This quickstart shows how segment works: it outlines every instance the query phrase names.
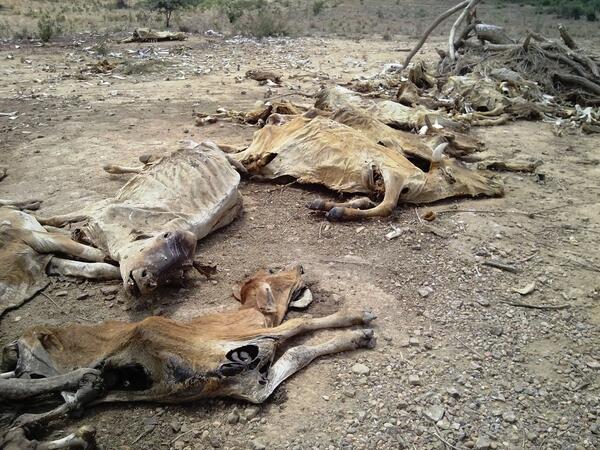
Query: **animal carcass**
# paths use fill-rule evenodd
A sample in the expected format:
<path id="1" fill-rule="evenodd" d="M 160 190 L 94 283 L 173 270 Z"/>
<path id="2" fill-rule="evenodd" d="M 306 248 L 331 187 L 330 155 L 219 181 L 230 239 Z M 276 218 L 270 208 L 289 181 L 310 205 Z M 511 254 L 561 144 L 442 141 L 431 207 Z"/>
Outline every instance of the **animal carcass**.
<path id="1" fill-rule="evenodd" d="M 150 317 L 138 323 L 108 322 L 96 325 L 38 326 L 26 331 L 20 339 L 5 348 L 0 381 L 0 401 L 7 402 L 30 400 L 42 395 L 63 392 L 65 403 L 53 410 L 42 414 L 26 414 L 18 417 L 5 437 L 5 446 L 9 443 L 18 449 L 28 441 L 22 429 L 59 417 L 89 403 L 145 401 L 180 403 L 215 397 L 233 397 L 259 404 L 267 399 L 279 384 L 319 356 L 362 348 L 372 348 L 375 344 L 373 330 L 362 328 L 342 333 L 325 343 L 290 347 L 281 354 L 281 348 L 287 339 L 315 330 L 366 325 L 375 318 L 371 313 L 362 311 L 341 311 L 326 317 L 311 319 L 292 319 L 282 324 L 288 308 L 302 302 L 301 294 L 305 290 L 301 266 L 294 265 L 275 274 L 261 272 L 243 283 L 237 291 L 242 305 L 239 310 L 202 315 L 187 322 L 179 322 L 161 317 Z"/>
<path id="2" fill-rule="evenodd" d="M 80 242 L 95 247 L 95 251 L 102 256 L 100 260 L 107 259 L 119 264 L 120 275 L 128 292 L 135 295 L 148 293 L 159 285 L 182 275 L 183 270 L 192 266 L 197 241 L 214 231 L 232 222 L 241 212 L 242 200 L 238 188 L 240 177 L 223 152 L 214 144 L 206 142 L 201 144 L 194 143 L 148 165 L 125 184 L 114 197 L 92 204 L 78 213 L 39 219 L 39 223 L 56 227 L 69 223 L 79 223 L 74 233 Z M 68 275 L 81 275 L 82 267 L 78 270 L 72 270 Z"/>
<path id="3" fill-rule="evenodd" d="M 276 114 L 270 116 L 265 127 L 256 132 L 252 143 L 247 149 L 233 155 L 252 175 L 271 180 L 291 178 L 301 183 L 318 184 L 339 192 L 364 194 L 384 198 L 377 207 L 368 199 L 360 199 L 341 204 L 316 200 L 308 207 L 328 211 L 327 219 L 340 220 L 389 215 L 398 203 L 426 203 L 457 196 L 502 195 L 503 187 L 482 172 L 467 169 L 457 160 L 443 156 L 444 151 L 457 155 L 474 151 L 474 140 L 470 149 L 462 135 L 445 130 L 430 137 L 422 137 L 391 128 L 387 123 L 398 124 L 401 118 L 407 125 L 413 121 L 403 114 L 394 121 L 391 109 L 372 105 L 367 111 L 356 106 L 353 95 L 348 97 L 337 88 L 333 94 L 321 97 L 320 105 L 344 105 L 327 113 L 313 110 L 301 115 L 284 117 Z M 441 117 L 418 114 L 419 118 L 430 125 L 432 120 L 441 121 Z"/>

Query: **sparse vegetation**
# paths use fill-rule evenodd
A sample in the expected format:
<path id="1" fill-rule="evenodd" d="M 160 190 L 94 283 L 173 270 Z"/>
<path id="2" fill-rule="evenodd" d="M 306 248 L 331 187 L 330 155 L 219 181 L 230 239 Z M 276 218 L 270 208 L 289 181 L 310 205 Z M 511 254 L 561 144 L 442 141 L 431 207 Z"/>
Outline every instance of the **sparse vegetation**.
<path id="1" fill-rule="evenodd" d="M 37 23 L 38 32 L 38 36 L 42 42 L 47 42 L 54 36 L 56 32 L 56 28 L 55 21 L 50 18 L 50 17 L 46 15 L 40 18 Z"/>
<path id="2" fill-rule="evenodd" d="M 551 13 L 555 14 L 560 18 L 577 20 L 585 18 L 589 21 L 597 21 L 600 14 L 600 0 L 503 0 L 503 3 L 517 4 L 521 5 L 528 4 L 538 7 L 541 12 Z"/>
<path id="3" fill-rule="evenodd" d="M 164 67 L 166 63 L 164 61 L 156 59 L 147 59 L 149 60 L 133 61 L 127 61 L 122 64 L 120 70 L 122 74 L 129 75 L 139 75 L 152 73 L 158 71 Z"/>
<path id="4" fill-rule="evenodd" d="M 315 0 L 313 3 L 312 7 L 313 15 L 317 15 L 320 14 L 323 9 L 325 5 L 325 1 L 323 0 Z"/>
<path id="5" fill-rule="evenodd" d="M 146 5 L 152 10 L 157 11 L 164 15 L 165 19 L 165 26 L 169 29 L 172 15 L 174 11 L 195 5 L 199 3 L 199 0 L 145 0 Z"/>

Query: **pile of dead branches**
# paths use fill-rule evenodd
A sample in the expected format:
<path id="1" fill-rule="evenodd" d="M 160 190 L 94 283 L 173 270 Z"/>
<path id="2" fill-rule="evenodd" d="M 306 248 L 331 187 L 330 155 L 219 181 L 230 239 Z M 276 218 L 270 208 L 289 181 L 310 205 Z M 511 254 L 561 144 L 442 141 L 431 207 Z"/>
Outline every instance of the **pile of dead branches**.
<path id="1" fill-rule="evenodd" d="M 430 26 L 404 63 L 405 69 L 427 39 L 430 33 L 442 22 L 454 14 L 461 12 L 450 30 L 447 50 L 438 51 L 441 58 L 438 68 L 438 74 L 442 77 L 473 74 L 486 76 L 492 71 L 501 69 L 513 72 L 525 81 L 536 83 L 545 94 L 553 97 L 556 103 L 586 106 L 600 106 L 600 81 L 599 58 L 579 46 L 562 25 L 558 26 L 561 42 L 551 40 L 537 33 L 530 32 L 520 40 L 513 39 L 500 27 L 484 23 L 478 19 L 475 8 L 482 0 L 466 0 L 442 13 Z"/>

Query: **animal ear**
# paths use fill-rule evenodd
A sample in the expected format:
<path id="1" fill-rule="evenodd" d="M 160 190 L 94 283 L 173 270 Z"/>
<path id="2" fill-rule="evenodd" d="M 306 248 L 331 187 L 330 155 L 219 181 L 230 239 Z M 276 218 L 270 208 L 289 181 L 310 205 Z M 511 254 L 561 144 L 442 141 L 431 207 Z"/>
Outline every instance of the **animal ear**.
<path id="1" fill-rule="evenodd" d="M 243 286 L 244 283 L 235 283 L 232 288 L 232 294 L 234 298 L 240 302 L 242 302 L 241 294 L 241 290 Z"/>

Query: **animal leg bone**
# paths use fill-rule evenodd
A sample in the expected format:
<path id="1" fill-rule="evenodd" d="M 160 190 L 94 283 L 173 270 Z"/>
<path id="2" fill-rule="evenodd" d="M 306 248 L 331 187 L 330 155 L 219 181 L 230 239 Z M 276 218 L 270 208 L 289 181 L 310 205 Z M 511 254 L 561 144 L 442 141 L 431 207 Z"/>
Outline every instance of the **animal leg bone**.
<path id="1" fill-rule="evenodd" d="M 38 210 L 42 202 L 41 200 L 35 200 L 35 199 L 23 201 L 17 201 L 2 199 L 0 199 L 0 206 L 11 206 L 16 208 L 20 210 Z"/>
<path id="2" fill-rule="evenodd" d="M 100 372 L 96 370 L 87 368 L 82 368 L 69 373 L 46 378 L 32 379 L 10 378 L 0 378 L 0 399 L 7 400 L 21 400 L 37 396 L 43 394 L 68 390 L 72 390 L 78 387 L 82 380 L 91 377 L 98 377 Z"/>
<path id="3" fill-rule="evenodd" d="M 367 197 L 358 197 L 347 202 L 341 203 L 323 200 L 324 199 L 317 198 L 307 205 L 308 209 L 323 211 L 328 211 L 336 207 L 342 207 L 362 210 L 367 209 L 374 208 L 376 205 L 372 200 Z"/>
<path id="4" fill-rule="evenodd" d="M 316 358 L 322 356 L 341 352 L 354 350 L 360 348 L 374 348 L 376 340 L 372 329 L 362 329 L 343 333 L 328 341 L 317 345 L 302 345 L 294 347 L 286 351 L 273 365 L 269 370 L 267 384 L 261 389 L 244 398 L 253 403 L 261 403 L 266 400 L 281 383 L 289 377 L 306 366 Z"/>
<path id="5" fill-rule="evenodd" d="M 121 276 L 119 268 L 110 264 L 98 262 L 85 262 L 69 260 L 53 257 L 50 262 L 46 270 L 49 275 L 58 275 L 79 277 L 88 279 L 103 280 L 120 280 Z"/>

